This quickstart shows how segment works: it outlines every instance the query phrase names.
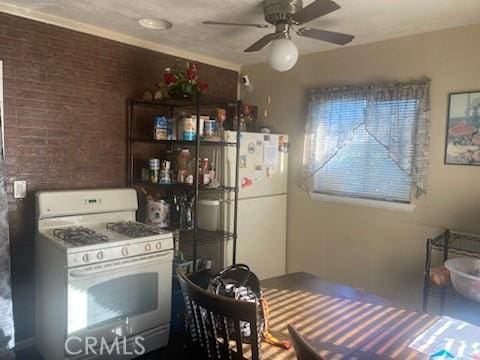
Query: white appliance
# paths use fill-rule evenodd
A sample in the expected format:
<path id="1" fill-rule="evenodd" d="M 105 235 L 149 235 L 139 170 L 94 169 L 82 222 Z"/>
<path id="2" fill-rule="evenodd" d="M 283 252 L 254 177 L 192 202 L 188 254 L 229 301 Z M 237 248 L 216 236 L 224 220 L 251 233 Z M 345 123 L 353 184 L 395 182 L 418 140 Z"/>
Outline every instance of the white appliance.
<path id="1" fill-rule="evenodd" d="M 286 227 L 287 205 L 287 179 L 289 143 L 287 135 L 241 132 L 239 182 L 240 188 L 239 197 L 236 257 L 236 263 L 245 263 L 262 279 L 282 275 L 286 273 Z M 226 173 L 227 181 L 231 186 L 235 175 L 235 150 L 228 147 L 226 156 L 227 168 Z M 227 264 L 232 263 L 232 243 L 230 240 L 226 250 Z M 237 133 L 228 131 L 225 138 L 229 142 L 236 142 Z M 231 224 L 233 211 L 233 202 L 229 201 L 230 205 L 226 215 Z"/>
<path id="2" fill-rule="evenodd" d="M 36 196 L 37 235 L 36 240 L 36 345 L 41 354 L 48 360 L 79 358 L 113 358 L 101 347 L 108 344 L 120 343 L 120 351 L 127 355 L 121 359 L 135 358 L 135 351 L 140 352 L 139 341 L 147 352 L 167 344 L 171 311 L 173 241 L 171 233 L 150 227 L 135 221 L 135 216 L 138 205 L 136 191 L 132 189 L 102 189 L 98 190 L 84 190 L 39 192 Z M 90 349 L 85 348 L 88 344 L 92 345 Z"/>

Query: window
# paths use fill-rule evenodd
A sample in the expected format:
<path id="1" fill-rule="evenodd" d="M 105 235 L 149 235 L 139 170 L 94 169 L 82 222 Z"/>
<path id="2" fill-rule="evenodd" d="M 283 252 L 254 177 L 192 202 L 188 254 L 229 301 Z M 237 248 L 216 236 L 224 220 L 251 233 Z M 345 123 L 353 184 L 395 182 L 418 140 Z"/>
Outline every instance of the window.
<path id="1" fill-rule="evenodd" d="M 428 98 L 429 81 L 419 83 L 384 85 L 376 86 L 313 90 L 310 101 L 304 159 L 307 183 L 311 192 L 333 195 L 406 203 L 410 203 L 411 193 L 416 184 L 418 194 L 425 191 L 425 181 L 428 140 L 427 132 L 429 103 Z"/>

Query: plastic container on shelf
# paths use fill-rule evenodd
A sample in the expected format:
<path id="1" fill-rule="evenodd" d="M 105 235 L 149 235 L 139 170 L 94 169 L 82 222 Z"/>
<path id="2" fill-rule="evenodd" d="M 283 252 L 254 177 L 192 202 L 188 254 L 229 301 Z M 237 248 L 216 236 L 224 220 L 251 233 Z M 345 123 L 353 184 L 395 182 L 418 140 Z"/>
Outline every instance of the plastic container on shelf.
<path id="1" fill-rule="evenodd" d="M 212 231 L 216 231 L 220 230 L 220 200 L 200 200 L 199 203 L 198 224 L 199 229 L 203 230 Z"/>
<path id="2" fill-rule="evenodd" d="M 192 141 L 196 139 L 196 118 L 192 117 L 185 117 L 183 120 L 183 132 L 182 139 L 188 141 Z"/>
<path id="3" fill-rule="evenodd" d="M 463 296 L 475 301 L 480 302 L 480 259 L 470 258 L 454 258 L 446 261 L 444 265 L 450 272 L 450 276 L 454 289 Z"/>
<path id="4" fill-rule="evenodd" d="M 187 183 L 187 177 L 192 174 L 191 173 L 191 166 L 192 156 L 189 150 L 190 149 L 181 149 L 178 154 L 177 159 L 177 172 L 178 170 L 177 181 L 179 183 Z"/>

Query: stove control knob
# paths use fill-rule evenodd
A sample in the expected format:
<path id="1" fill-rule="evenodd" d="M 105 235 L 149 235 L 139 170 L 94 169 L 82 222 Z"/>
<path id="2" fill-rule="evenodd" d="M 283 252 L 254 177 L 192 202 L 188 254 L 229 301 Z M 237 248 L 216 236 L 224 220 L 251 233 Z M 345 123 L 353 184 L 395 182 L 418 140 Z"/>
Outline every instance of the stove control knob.
<path id="1" fill-rule="evenodd" d="M 103 251 L 98 251 L 96 257 L 97 255 L 97 259 L 99 260 L 103 260 L 104 259 L 104 255 Z"/>
<path id="2" fill-rule="evenodd" d="M 155 244 L 157 250 L 161 250 L 162 246 L 161 242 L 157 242 L 156 245 Z"/>
<path id="3" fill-rule="evenodd" d="M 82 258 L 83 262 L 88 263 L 90 261 L 89 256 L 88 254 L 84 254 Z"/>
<path id="4" fill-rule="evenodd" d="M 128 254 L 128 249 L 127 247 L 123 247 L 121 250 L 121 254 L 124 256 L 127 256 Z"/>
<path id="5" fill-rule="evenodd" d="M 150 251 L 151 249 L 151 245 L 152 244 L 148 243 L 146 244 L 145 245 L 145 251 Z"/>

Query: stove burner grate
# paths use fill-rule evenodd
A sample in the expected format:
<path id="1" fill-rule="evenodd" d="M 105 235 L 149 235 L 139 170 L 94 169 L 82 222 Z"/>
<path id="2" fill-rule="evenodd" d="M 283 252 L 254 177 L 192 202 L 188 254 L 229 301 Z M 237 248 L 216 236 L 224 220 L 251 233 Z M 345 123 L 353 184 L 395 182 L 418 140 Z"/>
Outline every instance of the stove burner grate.
<path id="1" fill-rule="evenodd" d="M 109 238 L 105 235 L 101 235 L 90 229 L 82 226 L 71 228 L 73 227 L 66 228 L 62 228 L 54 229 L 53 234 L 56 237 L 74 246 L 80 246 L 89 245 L 107 242 Z"/>
<path id="2" fill-rule="evenodd" d="M 149 227 L 144 224 L 139 223 L 130 221 L 126 222 L 107 223 L 106 227 L 110 230 L 133 238 L 144 237 L 155 235 L 157 235 L 159 232 Z"/>

